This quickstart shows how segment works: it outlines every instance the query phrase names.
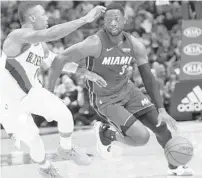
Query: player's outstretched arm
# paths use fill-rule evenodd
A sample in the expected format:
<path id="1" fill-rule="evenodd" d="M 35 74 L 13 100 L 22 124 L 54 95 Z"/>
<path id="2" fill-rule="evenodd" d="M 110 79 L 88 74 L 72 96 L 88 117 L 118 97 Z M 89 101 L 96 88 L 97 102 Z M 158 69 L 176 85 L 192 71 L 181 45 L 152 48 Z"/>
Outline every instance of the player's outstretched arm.
<path id="1" fill-rule="evenodd" d="M 157 119 L 158 119 L 158 122 L 157 127 L 160 126 L 162 121 L 166 122 L 173 130 L 177 130 L 177 123 L 172 117 L 168 115 L 164 107 L 162 99 L 160 94 L 160 90 L 158 84 L 151 71 L 148 61 L 147 52 L 143 44 L 139 41 L 136 38 L 132 37 L 132 42 L 133 44 L 135 57 L 137 61 L 138 68 L 140 72 L 143 82 L 148 93 L 151 98 L 155 104 L 157 109 L 158 109 L 159 115 Z"/>
<path id="2" fill-rule="evenodd" d="M 100 53 L 101 53 L 102 45 L 98 36 L 94 35 L 89 37 L 83 41 L 74 45 L 73 45 L 65 50 L 55 58 L 53 62 L 49 71 L 49 83 L 48 87 L 49 91 L 53 92 L 55 85 L 55 83 L 57 79 L 61 73 L 63 68 L 66 63 L 72 62 L 76 62 L 89 56 L 98 57 L 99 57 Z"/>
<path id="3" fill-rule="evenodd" d="M 73 62 L 71 62 L 66 64 L 62 71 L 64 73 L 76 73 L 81 75 L 86 78 L 86 79 L 96 83 L 99 87 L 106 87 L 107 85 L 106 81 L 100 76 L 95 73 L 90 71 L 85 67 L 77 66 L 79 65 Z M 47 44 L 46 43 L 42 43 L 43 48 L 45 53 L 45 58 L 42 64 L 41 65 L 42 68 L 46 70 L 46 69 L 50 68 L 51 64 L 53 61 L 56 55 L 57 54 L 52 53 L 48 48 Z"/>
<path id="4" fill-rule="evenodd" d="M 83 25 L 87 23 L 90 23 L 96 19 L 104 12 L 106 8 L 102 6 L 96 6 L 95 8 L 90 11 L 87 15 L 79 19 L 72 21 L 56 25 L 52 26 L 52 27 L 47 29 L 34 31 L 34 30 L 26 28 L 20 29 L 15 31 L 14 36 L 16 40 L 20 40 L 21 43 L 32 43 L 30 44 L 41 42 L 45 42 L 57 40 L 64 37 L 68 35 Z"/>

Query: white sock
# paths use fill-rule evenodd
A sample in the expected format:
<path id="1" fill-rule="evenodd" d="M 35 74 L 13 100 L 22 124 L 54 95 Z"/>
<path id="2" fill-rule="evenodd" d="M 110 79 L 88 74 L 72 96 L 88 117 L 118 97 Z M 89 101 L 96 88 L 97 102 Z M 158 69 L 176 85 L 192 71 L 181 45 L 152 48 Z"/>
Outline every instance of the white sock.
<path id="1" fill-rule="evenodd" d="M 44 160 L 43 163 L 38 163 L 39 167 L 45 169 L 49 168 L 50 164 L 50 162 L 46 160 Z"/>
<path id="2" fill-rule="evenodd" d="M 64 137 L 60 136 L 60 146 L 64 149 L 71 149 L 72 147 L 72 137 L 71 136 L 67 137 Z"/>

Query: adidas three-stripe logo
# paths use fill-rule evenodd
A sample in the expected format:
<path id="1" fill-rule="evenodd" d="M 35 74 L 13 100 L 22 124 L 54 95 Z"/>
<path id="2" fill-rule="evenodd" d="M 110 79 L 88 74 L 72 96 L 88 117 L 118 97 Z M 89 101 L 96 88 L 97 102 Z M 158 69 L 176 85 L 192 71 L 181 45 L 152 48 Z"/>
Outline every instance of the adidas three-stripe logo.
<path id="1" fill-rule="evenodd" d="M 202 88 L 201 90 L 200 86 L 195 86 L 197 87 L 194 87 L 192 91 L 188 93 L 186 97 L 181 100 L 181 104 L 178 105 L 177 108 L 179 112 L 186 112 L 201 111 L 202 109 Z"/>

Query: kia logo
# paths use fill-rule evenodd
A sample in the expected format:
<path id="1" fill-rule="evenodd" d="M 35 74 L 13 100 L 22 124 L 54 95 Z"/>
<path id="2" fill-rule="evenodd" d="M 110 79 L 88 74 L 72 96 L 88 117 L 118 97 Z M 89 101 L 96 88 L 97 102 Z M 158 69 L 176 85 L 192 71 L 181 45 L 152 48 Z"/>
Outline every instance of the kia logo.
<path id="1" fill-rule="evenodd" d="M 202 74 L 202 62 L 192 62 L 185 64 L 183 68 L 183 72 L 189 75 L 198 75 Z"/>
<path id="2" fill-rule="evenodd" d="M 186 45 L 183 50 L 186 55 L 193 55 L 191 56 L 195 55 L 198 55 L 202 54 L 202 45 L 193 43 L 193 44 Z"/>
<path id="3" fill-rule="evenodd" d="M 188 27 L 190 28 L 186 28 L 183 33 L 185 36 L 190 37 L 197 37 L 201 35 L 202 34 L 202 30 L 200 28 L 196 27 Z"/>

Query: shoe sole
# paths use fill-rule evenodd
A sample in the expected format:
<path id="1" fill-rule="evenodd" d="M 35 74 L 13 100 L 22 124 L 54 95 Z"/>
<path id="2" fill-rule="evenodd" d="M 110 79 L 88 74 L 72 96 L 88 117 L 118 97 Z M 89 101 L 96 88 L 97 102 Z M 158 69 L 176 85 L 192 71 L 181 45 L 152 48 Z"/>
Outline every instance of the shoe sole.
<path id="1" fill-rule="evenodd" d="M 184 174 L 178 174 L 177 172 L 173 172 L 170 170 L 169 169 L 167 173 L 169 174 L 167 175 L 174 176 L 186 176 L 184 177 L 189 176 L 193 176 L 194 174 L 193 170 L 192 172 L 191 170 L 190 173 Z"/>
<path id="2" fill-rule="evenodd" d="M 98 145 L 101 143 L 100 142 L 99 129 L 101 125 L 101 122 L 96 122 L 94 125 L 93 129 L 95 133 L 97 142 L 96 145 L 96 149 L 98 153 L 100 153 L 100 149 Z M 98 143 L 99 141 L 99 144 Z"/>

